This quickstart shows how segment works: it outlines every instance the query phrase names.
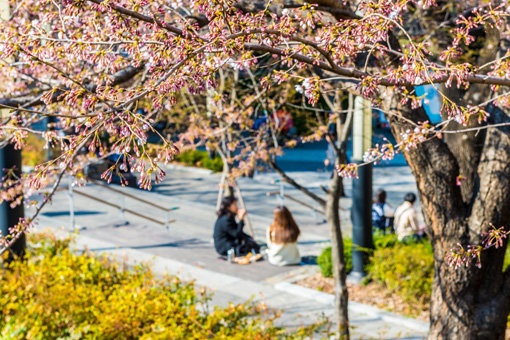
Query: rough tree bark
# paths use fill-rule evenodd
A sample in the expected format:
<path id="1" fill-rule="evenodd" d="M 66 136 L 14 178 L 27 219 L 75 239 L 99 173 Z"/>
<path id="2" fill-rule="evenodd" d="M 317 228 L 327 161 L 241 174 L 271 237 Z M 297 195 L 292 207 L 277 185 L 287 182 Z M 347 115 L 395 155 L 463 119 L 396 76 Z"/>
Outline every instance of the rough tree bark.
<path id="1" fill-rule="evenodd" d="M 483 238 L 482 234 L 490 229 L 492 225 L 498 227 L 510 227 L 510 128 L 506 126 L 479 131 L 459 133 L 446 133 L 442 139 L 435 138 L 404 154 L 416 179 L 424 215 L 434 252 L 434 277 L 431 300 L 429 339 L 504 339 L 507 317 L 510 311 L 510 269 L 503 273 L 502 267 L 507 243 L 501 248 L 482 252 L 482 265 L 480 269 L 473 265 L 456 269 L 450 268 L 446 260 L 447 255 L 459 242 L 465 247 L 470 244 L 479 245 Z M 489 99 L 490 89 L 486 86 L 472 85 L 467 91 L 454 86 L 447 89 L 442 86 L 443 93 L 460 105 L 477 105 Z M 496 31 L 488 30 L 477 60 L 481 64 L 493 59 L 498 50 L 495 46 L 502 43 Z M 428 119 L 423 108 L 415 109 L 399 103 L 399 98 L 395 98 L 391 106 L 404 117 L 418 123 Z M 510 123 L 510 114 L 497 109 L 491 111 L 487 124 Z M 399 136 L 411 127 L 399 118 L 391 117 L 390 123 L 395 136 Z M 456 179 L 460 174 L 465 179 L 460 186 L 456 186 Z M 452 122 L 447 130 L 463 128 Z M 468 127 L 479 126 L 476 121 Z"/>
<path id="2" fill-rule="evenodd" d="M 456 269 L 450 267 L 446 260 L 447 255 L 459 242 L 465 246 L 469 244 L 479 245 L 484 237 L 480 234 L 488 231 L 491 224 L 497 227 L 510 226 L 510 127 L 489 128 L 482 136 L 477 137 L 478 146 L 461 148 L 462 143 L 452 143 L 454 136 L 443 139 L 435 138 L 413 149 L 403 152 L 416 179 L 423 212 L 434 253 L 434 276 L 431 303 L 429 339 L 504 339 L 505 335 L 506 319 L 510 311 L 510 269 L 504 273 L 502 268 L 506 246 L 482 252 L 482 265 L 480 269 L 473 265 Z M 417 122 L 428 119 L 422 107 L 414 110 L 400 104 L 398 98 L 394 98 L 389 108 L 401 113 L 402 117 Z M 412 127 L 405 121 L 397 117 L 390 117 L 390 124 L 396 138 Z M 495 110 L 489 118 L 488 124 L 510 122 L 510 116 L 503 111 Z M 471 177 L 466 181 L 471 183 L 469 195 L 456 184 L 456 177 L 460 174 Z M 462 134 L 456 134 L 457 138 L 464 138 Z"/>

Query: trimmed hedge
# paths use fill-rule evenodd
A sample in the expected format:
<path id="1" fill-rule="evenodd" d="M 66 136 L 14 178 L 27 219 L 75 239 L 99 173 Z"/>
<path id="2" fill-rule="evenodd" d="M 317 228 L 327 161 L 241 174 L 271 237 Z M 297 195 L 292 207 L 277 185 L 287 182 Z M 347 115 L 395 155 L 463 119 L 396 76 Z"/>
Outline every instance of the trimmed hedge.
<path id="1" fill-rule="evenodd" d="M 317 259 L 317 262 L 320 269 L 322 276 L 330 278 L 333 276 L 332 272 L 332 268 L 331 247 L 326 247 L 321 253 Z M 373 240 L 375 248 L 384 247 L 391 247 L 397 244 L 398 240 L 396 236 L 392 234 L 385 235 L 379 234 L 375 234 Z M 347 274 L 351 272 L 352 268 L 352 239 L 347 237 L 343 237 L 344 247 L 344 257 L 346 265 L 346 270 Z"/>
<path id="2" fill-rule="evenodd" d="M 432 287 L 433 275 L 434 268 L 432 248 L 429 242 L 423 242 L 407 244 L 403 243 L 398 243 L 391 247 L 377 247 L 371 257 L 367 270 L 370 278 L 384 284 L 389 289 L 395 292 L 410 302 L 416 302 L 425 303 L 429 301 Z"/>
<path id="3" fill-rule="evenodd" d="M 176 156 L 176 160 L 183 163 L 187 165 L 199 167 L 211 170 L 215 172 L 221 172 L 223 169 L 223 163 L 221 157 L 217 156 L 212 159 L 209 156 L 208 152 L 199 150 L 189 150 L 181 153 Z"/>
<path id="4" fill-rule="evenodd" d="M 504 260 L 503 270 L 506 270 L 510 265 L 510 244 L 508 244 L 507 247 Z"/>
<path id="5" fill-rule="evenodd" d="M 317 259 L 317 262 L 320 269 L 322 275 L 329 278 L 333 276 L 332 259 L 332 251 L 331 247 L 325 248 Z M 349 273 L 352 269 L 352 240 L 349 238 L 343 238 L 344 244 L 344 256 L 346 267 L 346 272 Z"/>
<path id="6" fill-rule="evenodd" d="M 367 280 L 374 280 L 383 284 L 389 289 L 394 291 L 410 302 L 417 301 L 423 302 L 429 299 L 431 291 L 433 272 L 433 257 L 431 245 L 426 241 L 418 243 L 407 244 L 398 241 L 397 236 L 393 234 L 375 234 L 373 239 L 375 250 L 371 253 L 369 265 L 367 267 L 368 275 Z M 332 277 L 331 246 L 324 249 L 318 259 L 318 264 L 322 274 L 325 277 Z M 348 273 L 352 270 L 352 239 L 348 238 L 344 238 L 344 253 Z"/>
<path id="7" fill-rule="evenodd" d="M 369 264 L 367 267 L 368 275 L 367 280 L 374 280 L 383 284 L 389 289 L 394 291 L 408 301 L 426 303 L 430 298 L 433 276 L 433 253 L 431 245 L 428 241 L 424 241 L 417 243 L 405 243 L 399 242 L 396 235 L 392 234 L 383 235 L 381 234 L 375 234 L 373 239 L 375 249 L 371 255 Z M 324 277 L 332 277 L 331 247 L 327 247 L 322 252 L 317 261 L 321 272 Z M 352 239 L 348 238 L 344 238 L 344 253 L 348 274 L 352 269 Z M 506 251 L 503 270 L 510 266 L 510 246 L 508 246 Z"/>
<path id="8" fill-rule="evenodd" d="M 128 271 L 122 270 L 119 264 L 104 257 L 96 257 L 88 253 L 76 255 L 69 251 L 69 240 L 59 240 L 43 236 L 29 250 L 25 261 L 15 261 L 0 270 L 0 304 L 2 308 L 0 316 L 0 339 L 203 339 L 207 338 L 224 339 L 263 339 L 282 338 L 301 339 L 313 332 L 313 328 L 301 329 L 292 333 L 286 333 L 272 324 L 277 315 L 271 316 L 263 306 L 250 303 L 237 305 L 232 304 L 225 308 L 209 308 L 207 304 L 211 297 L 204 291 L 198 292 L 193 285 L 172 276 L 157 278 L 147 266 L 138 266 Z"/>
<path id="9" fill-rule="evenodd" d="M 22 149 L 22 159 L 23 165 L 31 166 L 35 166 L 39 164 L 44 163 L 47 159 L 46 160 L 47 154 L 47 150 L 44 149 L 45 143 L 43 139 L 36 135 L 29 133 L 24 146 Z"/>

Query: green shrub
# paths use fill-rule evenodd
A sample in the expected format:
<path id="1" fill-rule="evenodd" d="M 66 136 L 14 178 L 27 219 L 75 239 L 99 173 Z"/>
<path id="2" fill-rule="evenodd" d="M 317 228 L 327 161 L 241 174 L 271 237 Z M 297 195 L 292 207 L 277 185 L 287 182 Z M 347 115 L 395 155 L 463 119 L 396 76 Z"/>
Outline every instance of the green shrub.
<path id="1" fill-rule="evenodd" d="M 35 166 L 42 163 L 46 161 L 47 154 L 47 150 L 44 149 L 45 142 L 44 139 L 31 133 L 29 133 L 24 146 L 22 149 L 22 159 L 23 165 L 31 166 Z"/>
<path id="2" fill-rule="evenodd" d="M 508 244 L 507 247 L 504 260 L 503 270 L 507 270 L 505 269 L 510 266 L 510 244 Z"/>
<path id="3" fill-rule="evenodd" d="M 317 259 L 317 263 L 320 269 L 321 273 L 323 277 L 331 277 L 333 276 L 332 259 L 332 250 L 331 245 L 323 250 Z"/>
<path id="4" fill-rule="evenodd" d="M 200 167 L 205 168 L 211 170 L 215 172 L 221 172 L 223 168 L 223 163 L 221 157 L 217 156 L 213 159 L 209 158 L 208 152 L 200 150 L 187 150 L 177 155 L 176 160 L 183 163 L 187 165 Z"/>
<path id="5" fill-rule="evenodd" d="M 333 277 L 332 257 L 332 253 L 331 247 L 325 248 L 317 259 L 317 262 L 323 276 L 326 277 Z M 352 269 L 352 240 L 349 238 L 343 238 L 344 244 L 344 256 L 346 267 L 346 272 L 349 273 Z"/>
<path id="6" fill-rule="evenodd" d="M 322 252 L 318 258 L 317 262 L 323 276 L 326 277 L 332 277 L 332 266 L 331 251 L 331 247 L 326 247 Z M 392 247 L 398 243 L 398 237 L 394 234 L 386 234 L 386 235 L 375 233 L 373 239 L 375 248 L 382 247 Z M 352 239 L 347 237 L 343 237 L 344 245 L 344 257 L 346 264 L 346 269 L 348 274 L 352 269 Z"/>
<path id="7" fill-rule="evenodd" d="M 370 260 L 368 270 L 370 278 L 382 283 L 389 289 L 394 291 L 408 301 L 413 302 L 426 302 L 430 298 L 433 276 L 433 256 L 431 244 L 427 242 L 421 242 L 410 244 L 399 243 L 393 247 L 382 247 L 376 248 Z"/>
<path id="8" fill-rule="evenodd" d="M 370 262 L 367 268 L 369 280 L 373 280 L 383 284 L 388 288 L 410 302 L 429 303 L 433 278 L 433 253 L 431 245 L 428 241 L 407 244 L 400 242 L 395 234 L 388 234 L 384 235 L 375 233 L 373 240 L 375 249 L 370 256 Z M 323 277 L 332 277 L 331 246 L 323 250 L 317 261 Z M 352 261 L 351 257 L 352 247 L 352 240 L 348 238 L 344 238 L 345 248 L 345 260 L 349 272 L 352 268 Z M 507 246 L 503 268 L 505 270 L 510 264 L 510 246 Z"/>
<path id="9" fill-rule="evenodd" d="M 376 232 L 373 236 L 374 249 L 375 248 L 383 248 L 394 247 L 394 246 L 399 244 L 398 237 L 396 234 L 381 234 L 383 233 Z"/>
<path id="10" fill-rule="evenodd" d="M 90 254 L 75 255 L 68 250 L 69 240 L 60 241 L 44 237 L 29 249 L 25 262 L 15 261 L 0 270 L 0 339 L 201 339 L 210 338 L 227 339 L 231 338 L 240 339 L 302 338 L 312 330 L 302 328 L 296 333 L 288 334 L 273 325 L 275 316 L 263 315 L 267 310 L 252 303 L 211 309 L 206 306 L 210 296 L 203 291 L 197 292 L 193 284 L 184 282 L 173 276 L 156 277 L 147 266 L 138 266 L 128 272 L 120 269 L 119 264 L 105 257 L 96 257 Z"/>
<path id="11" fill-rule="evenodd" d="M 204 158 L 202 158 L 201 163 L 200 165 L 205 168 L 211 170 L 215 172 L 221 172 L 223 169 L 223 162 L 221 158 L 222 157 L 216 157 L 212 159 L 208 157 Z"/>

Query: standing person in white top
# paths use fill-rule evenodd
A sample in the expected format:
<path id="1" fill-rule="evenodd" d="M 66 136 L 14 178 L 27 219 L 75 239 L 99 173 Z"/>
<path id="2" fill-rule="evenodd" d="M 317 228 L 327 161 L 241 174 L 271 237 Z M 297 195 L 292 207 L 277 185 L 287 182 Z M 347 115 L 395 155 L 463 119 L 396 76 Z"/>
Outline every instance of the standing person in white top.
<path id="1" fill-rule="evenodd" d="M 297 240 L 300 234 L 300 231 L 289 210 L 284 206 L 278 206 L 274 211 L 274 221 L 267 231 L 267 243 L 268 247 L 267 252 L 269 264 L 270 263 L 277 266 L 283 266 L 287 265 L 300 264 L 301 258 L 297 246 Z"/>
<path id="2" fill-rule="evenodd" d="M 400 241 L 416 240 L 420 240 L 423 236 L 424 228 L 419 226 L 416 210 L 414 208 L 414 204 L 416 201 L 416 195 L 412 193 L 407 193 L 404 199 L 404 203 L 397 208 L 395 214 L 395 218 L 394 223 L 396 232 Z"/>

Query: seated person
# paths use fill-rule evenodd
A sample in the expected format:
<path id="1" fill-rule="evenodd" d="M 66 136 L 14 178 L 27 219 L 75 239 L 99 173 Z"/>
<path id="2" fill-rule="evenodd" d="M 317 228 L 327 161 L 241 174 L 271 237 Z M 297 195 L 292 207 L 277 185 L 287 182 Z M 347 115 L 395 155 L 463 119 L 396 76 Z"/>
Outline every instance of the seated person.
<path id="1" fill-rule="evenodd" d="M 386 193 L 384 189 L 380 189 L 376 191 L 372 207 L 372 219 L 374 230 L 378 230 L 384 234 L 385 234 L 387 230 L 390 231 L 393 229 L 393 222 L 394 214 L 395 210 L 386 202 Z"/>
<path id="2" fill-rule="evenodd" d="M 283 206 L 279 206 L 274 211 L 274 220 L 272 225 L 268 228 L 267 235 L 267 243 L 268 247 L 267 252 L 269 263 L 278 266 L 298 264 L 302 261 L 297 246 L 297 240 L 300 234 L 300 231 L 289 210 Z"/>
<path id="3" fill-rule="evenodd" d="M 397 234 L 400 241 L 419 241 L 423 236 L 424 231 L 424 227 L 420 227 L 419 224 L 416 211 L 414 208 L 414 204 L 416 200 L 416 195 L 412 193 L 406 193 L 403 204 L 398 207 L 395 212 L 395 218 L 394 222 L 395 230 Z"/>
<path id="4" fill-rule="evenodd" d="M 234 256 L 243 256 L 253 251 L 257 253 L 260 251 L 260 246 L 248 235 L 243 232 L 244 222 L 243 220 L 246 215 L 246 210 L 238 208 L 236 199 L 232 196 L 228 196 L 223 198 L 215 225 L 213 235 L 215 248 L 218 254 L 225 256 L 230 249 L 234 249 Z M 236 216 L 239 218 L 240 222 L 236 222 Z"/>

